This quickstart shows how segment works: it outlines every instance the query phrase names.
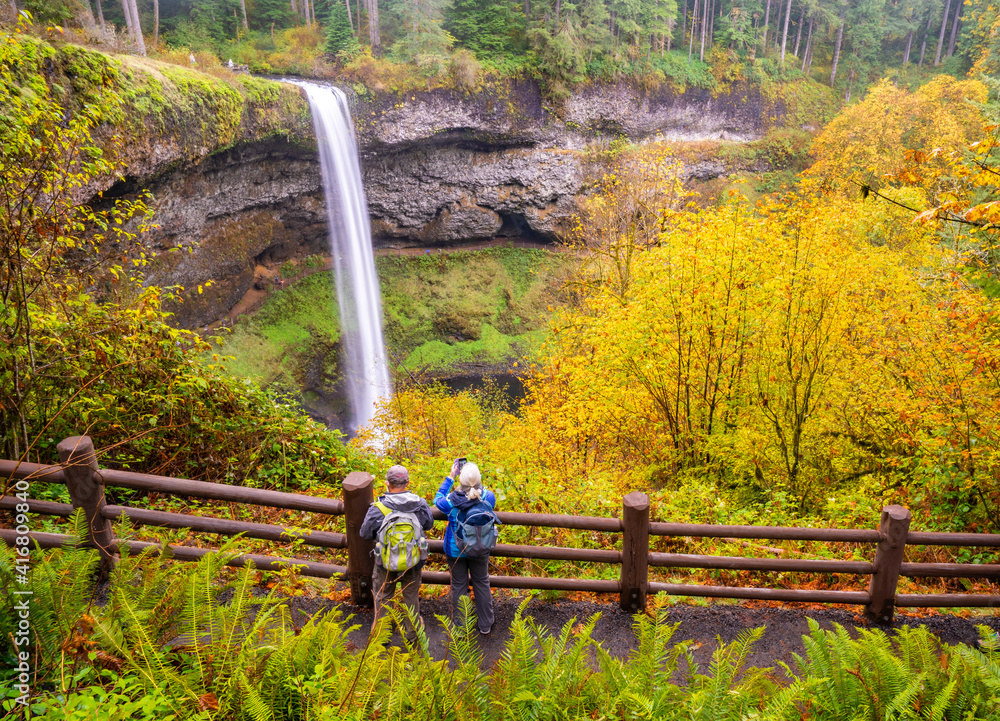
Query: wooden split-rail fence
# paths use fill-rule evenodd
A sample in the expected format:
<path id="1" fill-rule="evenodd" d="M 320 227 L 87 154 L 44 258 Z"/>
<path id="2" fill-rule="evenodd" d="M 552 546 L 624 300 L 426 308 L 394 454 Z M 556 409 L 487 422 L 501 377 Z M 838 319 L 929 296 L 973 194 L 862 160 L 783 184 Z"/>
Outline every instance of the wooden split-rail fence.
<path id="1" fill-rule="evenodd" d="M 662 592 L 672 595 L 862 605 L 871 619 L 891 623 L 895 607 L 998 607 L 1000 594 L 897 594 L 899 577 L 1000 579 L 1000 564 L 918 563 L 904 561 L 907 545 L 1000 548 L 1000 534 L 918 532 L 910 529 L 911 512 L 896 504 L 883 509 L 877 529 L 839 529 L 692 524 L 651 521 L 648 495 L 637 491 L 623 497 L 621 518 L 509 512 L 498 512 L 502 524 L 584 530 L 622 535 L 621 550 L 499 544 L 492 555 L 500 557 L 574 561 L 621 565 L 618 580 L 512 576 L 491 576 L 492 587 L 528 589 L 582 591 L 617 594 L 622 608 L 634 612 L 645 608 L 648 594 Z M 67 438 L 58 444 L 59 466 L 0 460 L 0 479 L 10 491 L 22 493 L 35 483 L 65 483 L 73 504 L 30 499 L 28 513 L 67 516 L 82 507 L 87 521 L 88 545 L 98 550 L 104 575 L 113 567 L 116 553 L 138 554 L 157 544 L 114 538 L 111 521 L 124 517 L 135 524 L 283 542 L 296 541 L 319 548 L 347 549 L 347 567 L 309 560 L 247 554 L 231 558 L 230 565 L 277 571 L 294 566 L 304 575 L 349 582 L 354 605 L 371 606 L 372 543 L 358 534 L 375 491 L 372 475 L 354 471 L 344 480 L 342 500 L 98 468 L 94 446 L 87 436 Z M 167 494 L 345 517 L 346 533 L 331 533 L 107 504 L 105 486 L 149 493 Z M 649 549 L 651 536 L 808 541 L 876 545 L 872 561 L 787 558 L 759 558 L 653 552 Z M 649 568 L 719 569 L 812 574 L 851 574 L 869 577 L 866 590 L 857 591 L 744 587 L 666 583 L 649 580 Z M 68 537 L 61 534 L 29 532 L 26 513 L 15 513 L 15 528 L 0 529 L 0 537 L 11 546 L 25 534 L 41 548 L 62 546 Z M 170 546 L 173 559 L 195 562 L 213 549 Z M 0 497 L 0 510 L 15 512 L 24 501 L 14 494 Z M 424 570 L 423 583 L 449 584 L 449 573 Z M 443 553 L 443 542 L 430 540 L 431 553 Z"/>

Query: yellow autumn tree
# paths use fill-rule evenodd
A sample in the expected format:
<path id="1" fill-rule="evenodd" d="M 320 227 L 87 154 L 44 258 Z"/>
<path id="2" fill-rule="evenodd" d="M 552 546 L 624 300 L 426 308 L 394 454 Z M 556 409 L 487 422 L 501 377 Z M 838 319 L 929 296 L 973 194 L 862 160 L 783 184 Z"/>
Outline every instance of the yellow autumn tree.
<path id="1" fill-rule="evenodd" d="M 877 495 L 902 487 L 903 467 L 926 462 L 931 444 L 907 440 L 939 434 L 952 461 L 963 458 L 962 444 L 956 421 L 915 427 L 910 414 L 914 406 L 955 417 L 948 400 L 961 369 L 931 368 L 933 357 L 957 360 L 984 351 L 984 340 L 969 335 L 960 343 L 937 312 L 943 290 L 939 278 L 951 275 L 928 230 L 912 224 L 906 210 L 854 199 L 803 197 L 754 209 L 742 202 L 681 220 L 636 258 L 628 296 L 606 288 L 586 298 L 586 307 L 561 315 L 548 354 L 531 384 L 531 402 L 492 447 L 502 466 L 529 468 L 558 487 L 571 486 L 586 476 L 608 498 L 633 487 L 679 486 L 685 479 L 713 477 L 721 489 L 736 486 L 748 497 L 788 498 L 798 512 L 822 511 L 829 489 L 866 482 Z M 917 344 L 880 352 L 898 335 L 907 318 L 919 318 L 921 335 L 937 339 L 932 356 Z M 975 370 L 978 402 L 994 407 L 999 392 L 970 359 L 961 361 L 967 384 Z M 959 302 L 982 316 L 983 297 L 970 290 Z M 922 367 L 919 385 L 887 368 Z M 992 430 L 997 422 L 979 410 Z"/>
<path id="2" fill-rule="evenodd" d="M 887 79 L 872 87 L 864 100 L 847 108 L 831 121 L 813 143 L 812 151 L 817 159 L 805 176 L 829 188 L 857 192 L 857 185 L 878 185 L 883 176 L 895 174 L 904 165 L 907 151 L 921 151 L 943 166 L 949 154 L 965 147 L 981 134 L 982 118 L 978 105 L 987 100 L 987 86 L 976 80 L 958 80 L 946 75 L 940 75 L 914 92 L 896 86 Z"/>
<path id="3" fill-rule="evenodd" d="M 682 163 L 674 157 L 669 145 L 655 144 L 631 149 L 620 154 L 596 183 L 597 191 L 584 202 L 579 224 L 570 242 L 584 253 L 585 262 L 578 279 L 587 288 L 610 287 L 620 299 L 626 296 L 631 282 L 634 262 L 640 252 L 656 244 L 661 233 L 671 225 L 686 196 L 681 180 Z"/>

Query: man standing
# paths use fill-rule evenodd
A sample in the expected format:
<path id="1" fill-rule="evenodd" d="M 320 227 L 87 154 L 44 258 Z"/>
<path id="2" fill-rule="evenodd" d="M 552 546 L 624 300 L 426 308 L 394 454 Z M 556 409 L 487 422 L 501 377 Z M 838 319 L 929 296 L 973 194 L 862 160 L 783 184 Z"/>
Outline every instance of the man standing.
<path id="1" fill-rule="evenodd" d="M 397 582 L 401 584 L 403 601 L 419 620 L 419 591 L 421 583 L 421 572 L 428 554 L 423 532 L 433 528 L 433 521 L 427 501 L 408 490 L 409 475 L 407 469 L 400 465 L 394 465 L 386 473 L 386 493 L 382 495 L 369 507 L 360 531 L 361 537 L 376 542 L 374 567 L 372 579 L 376 614 L 376 619 L 383 616 L 385 605 L 394 595 Z"/>

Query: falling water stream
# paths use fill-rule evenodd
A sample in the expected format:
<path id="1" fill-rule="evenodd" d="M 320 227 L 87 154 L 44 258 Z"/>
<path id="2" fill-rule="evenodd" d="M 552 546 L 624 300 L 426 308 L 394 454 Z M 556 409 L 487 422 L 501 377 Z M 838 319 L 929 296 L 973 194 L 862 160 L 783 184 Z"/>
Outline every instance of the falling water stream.
<path id="1" fill-rule="evenodd" d="M 291 81 L 305 89 L 310 103 L 319 148 L 342 332 L 345 377 L 351 416 L 348 427 L 351 434 L 372 419 L 377 401 L 392 394 L 381 323 L 382 315 L 379 285 L 374 263 L 367 204 L 362 183 L 354 129 L 346 96 L 339 89 L 298 81 Z"/>

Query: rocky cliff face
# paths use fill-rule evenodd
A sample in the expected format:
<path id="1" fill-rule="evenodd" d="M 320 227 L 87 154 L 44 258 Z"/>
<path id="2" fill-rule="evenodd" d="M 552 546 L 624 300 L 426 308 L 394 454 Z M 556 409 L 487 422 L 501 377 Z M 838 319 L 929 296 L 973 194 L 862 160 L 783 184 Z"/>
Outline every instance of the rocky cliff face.
<path id="1" fill-rule="evenodd" d="M 486 89 L 474 97 L 446 91 L 399 97 L 362 98 L 356 114 L 364 175 L 376 243 L 397 245 L 435 244 L 500 235 L 532 235 L 552 239 L 566 229 L 576 210 L 576 200 L 586 187 L 588 157 L 614 139 L 623 137 L 634 143 L 652 140 L 716 140 L 747 141 L 757 139 L 783 115 L 782 107 L 764 99 L 756 89 L 742 87 L 718 96 L 697 89 L 678 94 L 665 88 L 649 94 L 627 84 L 591 86 L 570 97 L 559 114 L 544 105 L 537 86 L 524 82 Z"/>
<path id="2" fill-rule="evenodd" d="M 760 137 L 782 114 L 782 109 L 746 88 L 715 97 L 704 91 L 645 93 L 628 85 L 592 86 L 570 98 L 558 114 L 546 106 L 534 83 L 493 85 L 472 96 L 441 90 L 422 93 L 367 95 L 357 98 L 354 112 L 375 245 L 437 245 L 496 236 L 555 238 L 567 227 L 586 188 L 590 158 L 612 139 L 624 136 L 631 141 L 691 139 L 751 140 Z M 287 103 L 287 124 L 297 131 L 255 139 L 252 131 L 232 140 L 225 149 L 171 158 L 170 152 L 158 153 L 155 165 L 144 172 L 137 167 L 132 183 L 152 190 L 160 228 L 149 240 L 159 250 L 179 246 L 186 252 L 162 253 L 149 281 L 164 285 L 178 283 L 191 290 L 211 279 L 213 284 L 175 309 L 178 324 L 193 328 L 221 318 L 255 284 L 260 285 L 272 269 L 289 257 L 325 252 L 327 245 L 323 198 L 317 155 L 296 102 Z"/>
<path id="3" fill-rule="evenodd" d="M 276 267 L 292 256 L 324 253 L 328 250 L 325 208 L 319 165 L 316 152 L 281 140 L 241 145 L 216 154 L 196 166 L 171 172 L 150 183 L 155 200 L 157 229 L 148 240 L 159 255 L 148 277 L 150 284 L 185 286 L 185 301 L 172 309 L 179 325 L 194 328 L 218 320 L 234 307 L 254 284 L 262 282 L 260 266 Z"/>

